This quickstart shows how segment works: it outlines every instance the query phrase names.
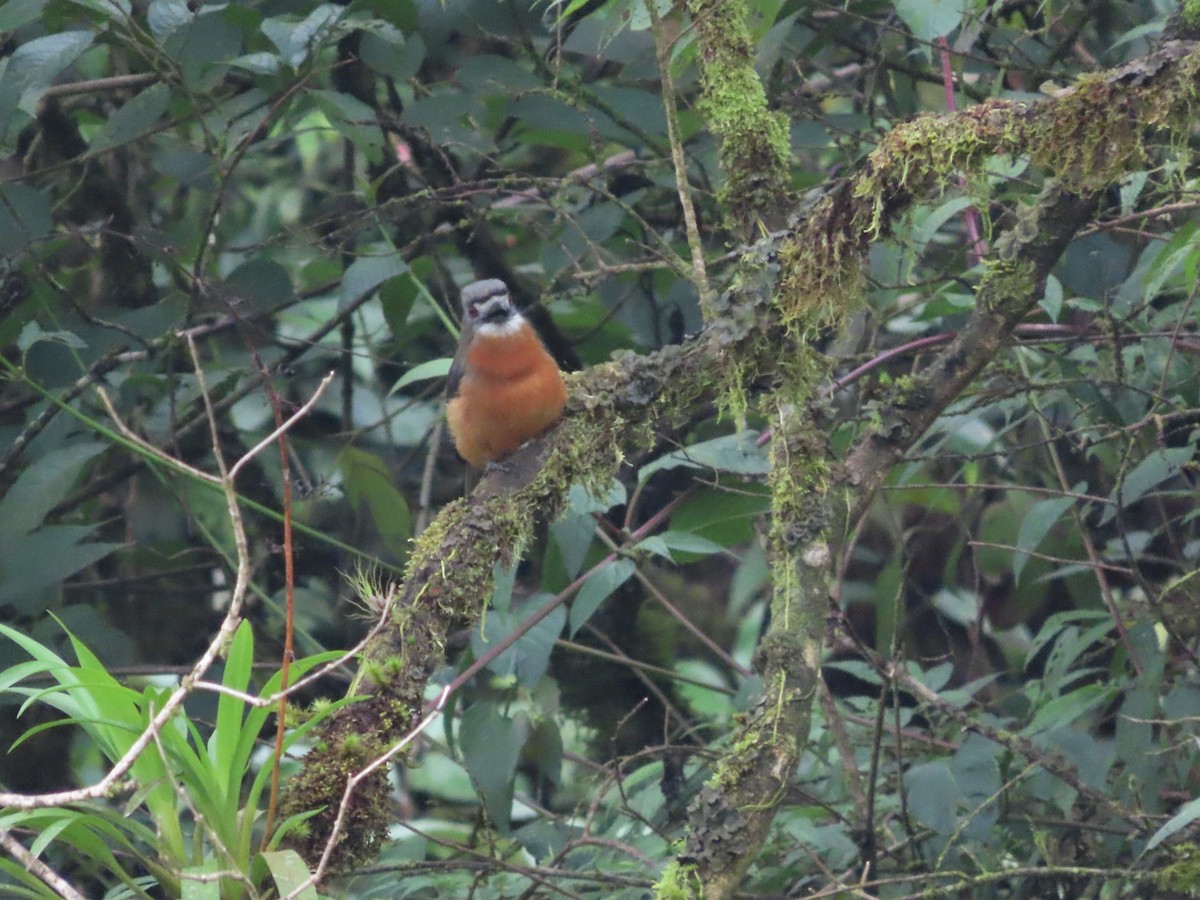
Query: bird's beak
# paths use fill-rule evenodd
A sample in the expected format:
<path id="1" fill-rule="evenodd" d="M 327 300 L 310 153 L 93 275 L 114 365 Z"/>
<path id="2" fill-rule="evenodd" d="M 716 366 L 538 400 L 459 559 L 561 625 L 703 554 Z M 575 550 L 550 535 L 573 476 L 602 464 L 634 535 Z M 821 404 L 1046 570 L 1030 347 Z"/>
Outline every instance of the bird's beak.
<path id="1" fill-rule="evenodd" d="M 505 321 L 513 314 L 513 307 L 507 295 L 500 295 L 488 299 L 477 306 L 478 314 L 478 321 L 482 323 L 500 323 Z"/>

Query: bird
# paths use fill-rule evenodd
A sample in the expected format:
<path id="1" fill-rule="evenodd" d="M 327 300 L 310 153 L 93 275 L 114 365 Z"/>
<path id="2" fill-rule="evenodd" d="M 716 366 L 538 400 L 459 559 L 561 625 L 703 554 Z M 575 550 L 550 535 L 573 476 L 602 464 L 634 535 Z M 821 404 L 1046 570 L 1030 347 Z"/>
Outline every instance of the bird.
<path id="1" fill-rule="evenodd" d="M 463 313 L 460 341 L 447 378 L 447 419 L 457 452 L 474 469 L 488 469 L 546 430 L 560 417 L 568 395 L 559 367 L 529 322 L 513 304 L 507 284 L 498 279 L 487 279 L 467 284 L 460 293 Z"/>

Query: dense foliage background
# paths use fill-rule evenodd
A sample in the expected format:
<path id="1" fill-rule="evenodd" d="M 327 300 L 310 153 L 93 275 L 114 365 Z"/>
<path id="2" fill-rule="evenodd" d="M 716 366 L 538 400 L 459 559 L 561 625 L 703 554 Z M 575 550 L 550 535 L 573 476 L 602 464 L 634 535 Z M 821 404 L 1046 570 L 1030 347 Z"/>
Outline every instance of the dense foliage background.
<path id="1" fill-rule="evenodd" d="M 710 301 L 774 262 L 767 247 L 902 122 L 918 114 L 1067 96 L 1076 78 L 1148 56 L 1177 6 L 1161 0 L 737 2 L 768 107 L 788 124 L 787 221 L 774 221 L 723 169 L 715 87 L 698 78 L 707 55 L 690 13 L 666 3 L 357 0 L 353 3 L 10 0 L 0 10 L 0 503 L 0 805 L 0 891 L 23 896 L 317 896 L 355 896 L 649 896 L 691 829 L 707 828 L 700 786 L 746 751 L 731 736 L 762 688 L 754 659 L 771 597 L 769 527 L 773 377 L 745 385 L 746 410 L 716 372 L 710 393 L 648 427 L 602 484 L 571 488 L 567 508 L 469 601 L 484 615 L 445 635 L 445 668 L 430 677 L 424 700 L 444 698 L 391 776 L 390 833 L 371 863 L 337 876 L 303 846 L 305 814 L 271 813 L 276 698 L 285 656 L 291 693 L 282 782 L 351 689 L 355 648 L 385 617 L 416 537 L 464 488 L 463 468 L 442 432 L 441 380 L 457 340 L 457 289 L 477 277 L 503 277 L 567 371 L 679 344 L 730 311 Z M 1195 133 L 1164 127 L 1131 159 L 1113 160 L 1105 133 L 1051 135 L 1027 153 L 993 155 L 954 179 L 921 186 L 917 203 L 872 236 L 864 282 L 803 337 L 822 352 L 810 397 L 828 443 L 828 472 L 887 416 L 922 403 L 897 397 L 976 312 L 975 290 L 1045 183 L 1047 159 L 1079 151 L 1080 177 L 1118 165 L 1027 316 L 973 383 L 906 452 L 860 522 L 827 537 L 834 550 L 825 658 L 807 745 L 762 844 L 744 844 L 746 896 L 1164 896 L 1198 890 L 1189 831 L 1199 813 L 1196 441 L 1200 424 Z M 540 609 L 538 622 L 472 678 L 454 680 Z M 936 129 L 901 152 L 947 156 Z M 286 438 L 249 452 L 315 397 Z"/>

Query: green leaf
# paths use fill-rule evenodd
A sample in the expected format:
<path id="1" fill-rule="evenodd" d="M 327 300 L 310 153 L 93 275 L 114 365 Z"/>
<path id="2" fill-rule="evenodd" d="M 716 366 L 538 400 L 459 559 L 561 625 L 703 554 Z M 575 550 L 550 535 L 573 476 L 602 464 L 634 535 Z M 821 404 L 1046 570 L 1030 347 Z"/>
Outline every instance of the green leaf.
<path id="1" fill-rule="evenodd" d="M 188 876 L 211 876 L 220 869 L 219 860 L 211 858 L 201 864 L 184 868 L 181 875 L 181 894 L 182 900 L 220 900 L 221 892 L 221 884 L 220 879 L 195 877 Z"/>
<path id="2" fill-rule="evenodd" d="M 493 826 L 503 833 L 509 832 L 513 779 L 521 748 L 528 732 L 528 723 L 523 717 L 509 718 L 501 715 L 495 705 L 489 702 L 475 702 L 464 712 L 459 733 L 464 765 L 482 796 Z"/>
<path id="3" fill-rule="evenodd" d="M 283 266 L 271 259 L 261 256 L 255 256 L 236 268 L 226 280 L 225 287 L 233 296 L 235 300 L 248 300 L 253 309 L 262 310 L 290 301 L 294 296 L 290 275 Z"/>
<path id="4" fill-rule="evenodd" d="M 41 525 L 51 509 L 56 506 L 73 486 L 84 466 L 106 448 L 104 443 L 85 442 L 50 451 L 26 468 L 5 495 L 0 500 L 0 547 L 17 536 L 29 533 Z"/>
<path id="5" fill-rule="evenodd" d="M 311 873 L 301 857 L 295 850 L 270 851 L 260 854 L 271 872 L 278 895 L 282 897 L 287 896 L 293 897 L 297 900 L 318 900 L 319 896 L 314 885 L 309 884 L 302 890 L 297 891 L 309 878 Z"/>
<path id="6" fill-rule="evenodd" d="M 765 448 L 756 446 L 757 431 L 747 431 L 702 442 L 664 456 L 641 468 L 638 474 L 638 483 L 644 483 L 654 472 L 677 467 L 706 468 L 743 476 L 761 476 L 769 472 L 769 462 Z"/>
<path id="7" fill-rule="evenodd" d="M 1163 290 L 1165 285 L 1183 269 L 1188 260 L 1197 254 L 1197 231 L 1200 231 L 1200 224 L 1192 221 L 1181 226 L 1168 243 L 1155 258 L 1148 276 L 1137 295 L 1147 301 L 1156 298 Z"/>
<path id="8" fill-rule="evenodd" d="M 1176 813 L 1153 834 L 1147 843 L 1145 851 L 1151 851 L 1164 841 L 1200 818 L 1200 798 L 1195 798 L 1183 804 Z"/>
<path id="9" fill-rule="evenodd" d="M 931 41 L 950 34 L 960 23 L 963 17 L 963 0 L 894 0 L 893 5 L 897 13 L 917 39 L 924 41 Z"/>
<path id="10" fill-rule="evenodd" d="M 184 80 L 189 87 L 196 90 L 207 90 L 223 76 L 222 63 L 229 63 L 242 52 L 243 35 L 240 29 L 229 21 L 220 11 L 199 13 L 193 20 L 177 30 L 164 42 L 164 49 L 178 60 Z"/>
<path id="11" fill-rule="evenodd" d="M 4 4 L 0 5 L 0 32 L 11 32 L 35 19 L 40 16 L 48 0 L 7 0 Z"/>
<path id="12" fill-rule="evenodd" d="M 221 779 L 225 794 L 236 796 L 244 771 L 244 761 L 237 758 L 246 703 L 234 695 L 221 693 L 218 700 L 216 723 L 208 742 L 208 752 L 214 770 Z M 235 633 L 226 659 L 222 681 L 223 686 L 237 692 L 245 693 L 249 684 L 253 661 L 254 648 L 253 631 L 249 621 L 243 621 Z"/>
<path id="13" fill-rule="evenodd" d="M 641 31 L 648 30 L 652 24 L 652 19 L 647 8 L 647 2 L 653 2 L 656 11 L 660 19 L 665 18 L 669 15 L 674 5 L 673 0 L 639 0 L 631 4 L 629 12 L 629 26 L 632 31 Z M 564 15 L 569 15 L 570 9 Z"/>
<path id="14" fill-rule="evenodd" d="M 960 196 L 946 200 L 917 220 L 911 234 L 909 253 L 915 258 L 921 257 L 927 245 L 947 222 L 972 205 L 972 199 Z"/>
<path id="15" fill-rule="evenodd" d="M 1039 301 L 1039 306 L 1046 314 L 1050 321 L 1055 323 L 1059 322 L 1064 302 L 1062 283 L 1053 275 L 1048 275 L 1042 297 Z"/>
<path id="16" fill-rule="evenodd" d="M 704 488 L 679 507 L 671 518 L 670 527 L 673 531 L 690 533 L 707 538 L 725 547 L 733 547 L 754 538 L 754 523 L 769 507 L 769 497 L 765 487 L 754 483 L 734 481 L 725 490 L 723 481 L 721 487 Z"/>
<path id="17" fill-rule="evenodd" d="M 351 447 L 343 451 L 340 464 L 348 497 L 354 506 L 367 508 L 379 534 L 393 554 L 400 556 L 405 553 L 407 542 L 412 533 L 412 521 L 406 498 L 396 487 L 386 464 L 377 455 Z"/>
<path id="18" fill-rule="evenodd" d="M 447 357 L 427 361 L 411 368 L 394 384 L 388 392 L 388 397 L 411 384 L 437 378 L 443 378 L 448 375 L 452 362 L 452 358 Z"/>
<path id="19" fill-rule="evenodd" d="M 423 48 L 416 48 L 422 52 L 411 52 L 403 33 L 389 23 L 380 21 L 375 23 L 373 28 L 362 33 L 359 49 L 359 55 L 363 63 L 379 73 L 402 83 L 417 73 L 423 54 Z"/>
<path id="20" fill-rule="evenodd" d="M 276 17 L 262 21 L 261 30 L 275 45 L 284 61 L 293 68 L 299 68 L 311 55 L 315 54 L 332 34 L 343 13 L 343 9 L 331 4 L 324 4 L 316 7 L 304 20 L 297 23 L 290 18 Z"/>
<path id="21" fill-rule="evenodd" d="M 6 135 L 15 120 L 11 112 L 18 107 L 31 116 L 35 114 L 37 106 L 44 91 L 64 69 L 73 63 L 93 43 L 93 36 L 89 31 L 67 31 L 36 38 L 17 47 L 9 58 L 0 78 L 0 120 L 6 123 L 0 131 L 0 136 Z"/>
<path id="22" fill-rule="evenodd" d="M 35 242 L 49 235 L 53 225 L 49 201 L 41 190 L 21 183 L 10 183 L 0 186 L 0 257 L 13 258 Z"/>
<path id="23" fill-rule="evenodd" d="M 181 28 L 194 20 L 195 16 L 189 8 L 187 0 L 155 0 L 149 6 L 147 14 L 147 22 L 154 38 L 161 43 Z"/>
<path id="24" fill-rule="evenodd" d="M 420 287 L 410 272 L 407 278 L 390 278 L 383 282 L 379 291 L 380 302 L 384 317 L 393 336 L 399 338 L 404 336 L 407 322 L 415 301 L 420 293 Z"/>
<path id="25" fill-rule="evenodd" d="M 343 277 L 340 292 L 341 304 L 348 304 L 372 292 L 389 279 L 408 273 L 408 266 L 398 254 L 393 253 L 380 256 L 370 256 L 359 258 L 347 268 Z"/>
<path id="26" fill-rule="evenodd" d="M 1178 475 L 1181 470 L 1194 456 L 1195 448 L 1190 446 L 1154 450 L 1131 471 L 1111 494 L 1112 503 L 1105 508 L 1100 520 L 1101 526 L 1114 518 L 1118 510 L 1127 508 L 1141 498 L 1152 489 L 1165 481 Z"/>
<path id="27" fill-rule="evenodd" d="M 1066 726 L 1109 701 L 1117 689 L 1112 684 L 1089 684 L 1053 699 L 1038 709 L 1033 719 L 1021 732 L 1027 736 L 1032 736 L 1051 729 Z"/>
<path id="28" fill-rule="evenodd" d="M 24 353 L 39 342 L 57 343 L 75 349 L 81 349 L 87 347 L 86 343 L 73 332 L 63 330 L 50 332 L 45 332 L 37 321 L 30 321 L 22 330 L 17 342 L 18 348 Z"/>
<path id="29" fill-rule="evenodd" d="M 95 527 L 90 526 L 46 526 L 30 534 L 20 536 L 0 546 L 0 573 L 4 574 L 0 586 L 0 604 L 11 604 L 25 615 L 40 612 L 45 599 L 43 591 L 121 548 L 122 544 L 103 542 L 80 543 Z M 30 565 L 30 560 L 36 560 L 37 565 Z"/>
<path id="30" fill-rule="evenodd" d="M 985 838 L 989 829 L 998 821 L 999 813 L 995 798 L 1001 787 L 1000 755 L 1002 750 L 999 745 L 977 734 L 967 734 L 951 760 L 950 767 L 958 789 L 963 798 L 965 807 L 971 817 L 963 833 L 971 838 L 981 840 Z"/>
<path id="31" fill-rule="evenodd" d="M 1034 504 L 1025 515 L 1019 528 L 1016 543 L 1016 550 L 1012 558 L 1012 569 L 1015 583 L 1019 584 L 1022 572 L 1030 558 L 1030 554 L 1037 548 L 1048 533 L 1075 501 L 1068 497 L 1046 499 Z"/>
<path id="32" fill-rule="evenodd" d="M 724 552 L 727 548 L 720 544 L 701 535 L 689 532 L 670 530 L 656 535 L 668 549 L 677 553 L 676 561 L 682 563 L 690 562 L 708 555 Z"/>
<path id="33" fill-rule="evenodd" d="M 560 519 L 551 526 L 551 532 L 555 539 L 567 578 L 572 579 L 579 574 L 592 544 L 596 526 L 593 514 L 606 512 L 614 506 L 624 503 L 627 499 L 624 487 L 614 479 L 606 497 L 597 498 L 580 485 L 574 485 L 569 489 L 567 507 Z"/>
<path id="34" fill-rule="evenodd" d="M 587 621 L 605 599 L 610 595 L 632 575 L 636 567 L 632 561 L 627 559 L 618 559 L 600 568 L 587 579 L 577 593 L 571 605 L 569 616 L 569 632 L 573 637 L 582 625 Z"/>
<path id="35" fill-rule="evenodd" d="M 378 125 L 375 112 L 371 107 L 349 94 L 334 91 L 311 90 L 307 92 L 319 110 L 324 114 L 329 125 L 350 142 L 373 163 L 383 158 L 384 137 Z"/>
<path id="36" fill-rule="evenodd" d="M 493 564 L 493 589 L 491 602 L 494 609 L 503 612 L 509 612 L 519 561 L 515 560 L 508 566 L 504 566 L 498 561 Z"/>
<path id="37" fill-rule="evenodd" d="M 566 621 L 567 611 L 560 605 L 540 621 L 488 666 L 494 674 L 504 677 L 515 674 L 520 685 L 531 689 L 537 684 L 548 669 L 551 653 Z M 472 652 L 477 659 L 522 624 L 530 613 L 550 598 L 548 594 L 536 594 L 523 604 L 520 610 L 506 613 L 491 612 L 485 622 L 471 633 Z"/>
<path id="38" fill-rule="evenodd" d="M 170 91 L 166 84 L 158 83 L 144 90 L 126 102 L 113 113 L 90 145 L 93 150 L 99 150 L 127 143 L 147 132 L 153 127 L 167 110 L 170 100 Z"/>
<path id="39" fill-rule="evenodd" d="M 961 792 L 950 768 L 946 763 L 938 761 L 916 765 L 904 773 L 903 781 L 908 800 L 908 808 L 918 821 L 942 835 L 953 833 L 958 821 L 958 805 L 961 798 Z"/>

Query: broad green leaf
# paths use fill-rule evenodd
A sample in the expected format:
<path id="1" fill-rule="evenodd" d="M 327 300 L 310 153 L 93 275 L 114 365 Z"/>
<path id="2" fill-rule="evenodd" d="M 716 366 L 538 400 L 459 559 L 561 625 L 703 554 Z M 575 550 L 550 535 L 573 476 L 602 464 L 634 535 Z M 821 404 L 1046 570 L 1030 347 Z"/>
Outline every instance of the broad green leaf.
<path id="1" fill-rule="evenodd" d="M 574 485 L 569 489 L 567 508 L 560 519 L 551 526 L 551 532 L 557 545 L 566 578 L 573 579 L 579 574 L 592 544 L 596 526 L 593 513 L 603 513 L 626 501 L 625 489 L 620 483 L 614 480 L 606 497 L 596 498 L 580 485 Z"/>
<path id="2" fill-rule="evenodd" d="M 220 862 L 213 857 L 201 864 L 187 867 L 181 873 L 182 900 L 220 900 L 221 892 L 219 879 L 207 878 L 220 870 Z"/>
<path id="3" fill-rule="evenodd" d="M 164 48 L 177 58 L 185 81 L 190 88 L 197 90 L 207 90 L 222 77 L 223 66 L 241 54 L 243 45 L 243 32 L 218 11 L 201 13 L 192 21 L 176 31 L 164 43 Z"/>
<path id="4" fill-rule="evenodd" d="M 373 109 L 349 94 L 333 91 L 311 90 L 307 92 L 319 110 L 324 114 L 329 125 L 350 142 L 371 161 L 375 162 L 381 159 L 384 146 L 384 137 L 376 120 L 376 115 Z"/>
<path id="5" fill-rule="evenodd" d="M 284 61 L 293 68 L 299 68 L 332 34 L 343 13 L 343 9 L 331 4 L 324 4 L 315 8 L 304 20 L 297 22 L 289 18 L 277 17 L 264 20 L 260 29 L 275 45 Z"/>
<path id="6" fill-rule="evenodd" d="M 897 13 L 915 37 L 923 41 L 931 41 L 947 35 L 960 25 L 963 15 L 963 0 L 894 0 L 893 5 Z"/>
<path id="7" fill-rule="evenodd" d="M 0 32 L 11 32 L 40 16 L 48 0 L 7 0 L 4 4 L 0 6 Z"/>
<path id="8" fill-rule="evenodd" d="M 924 253 L 926 245 L 932 240 L 945 223 L 961 213 L 965 209 L 972 206 L 971 198 L 959 196 L 946 200 L 919 219 L 911 234 L 910 241 L 911 252 L 914 257 L 918 258 Z"/>
<path id="9" fill-rule="evenodd" d="M 463 713 L 459 736 L 464 765 L 482 796 L 492 825 L 503 834 L 509 830 L 514 775 L 521 748 L 530 729 L 524 717 L 510 718 L 503 716 L 491 702 L 477 701 Z"/>
<path id="10" fill-rule="evenodd" d="M 561 772 L 564 749 L 562 735 L 557 723 L 553 718 L 545 718 L 538 721 L 527 738 L 522 749 L 522 757 L 534 766 L 538 778 L 555 785 L 561 784 Z"/>
<path id="11" fill-rule="evenodd" d="M 370 0 L 366 5 L 379 20 L 388 22 L 398 28 L 408 36 L 412 36 L 420 26 L 420 21 L 416 0 Z"/>
<path id="12" fill-rule="evenodd" d="M 170 100 L 170 91 L 166 84 L 156 83 L 128 100 L 111 115 L 91 145 L 92 151 L 105 149 L 127 143 L 147 132 L 154 126 L 167 110 Z"/>
<path id="13" fill-rule="evenodd" d="M 656 472 L 680 466 L 695 468 L 707 468 L 742 476 L 764 476 L 769 470 L 769 462 L 765 448 L 756 446 L 757 432 L 746 431 L 740 433 L 728 435 L 689 446 L 660 458 L 640 469 L 638 473 L 639 484 Z"/>
<path id="14" fill-rule="evenodd" d="M 1181 226 L 1167 245 L 1156 256 L 1149 275 L 1138 294 L 1139 298 L 1149 301 L 1157 297 L 1167 283 L 1183 270 L 1189 259 L 1194 259 L 1199 252 L 1197 248 L 1197 232 L 1200 227 L 1195 221 L 1190 221 Z"/>
<path id="15" fill-rule="evenodd" d="M 295 850 L 265 851 L 261 856 L 270 870 L 279 896 L 291 896 L 299 900 L 317 900 L 319 895 L 312 884 L 305 886 L 303 890 L 298 890 L 309 878 L 311 873 L 301 857 Z"/>
<path id="16" fill-rule="evenodd" d="M 63 330 L 59 330 L 48 332 L 43 329 L 37 321 L 31 321 L 23 328 L 17 341 L 18 348 L 24 353 L 39 342 L 57 343 L 75 349 L 84 349 L 87 345 L 79 336 L 72 332 Z"/>
<path id="17" fill-rule="evenodd" d="M 57 33 L 36 38 L 18 46 L 12 53 L 0 77 L 0 120 L 6 123 L 0 131 L 0 137 L 11 127 L 13 109 L 18 107 L 33 116 L 43 92 L 65 68 L 75 61 L 94 42 L 91 32 L 76 30 Z"/>
<path id="18" fill-rule="evenodd" d="M 447 357 L 427 361 L 411 368 L 392 386 L 388 393 L 388 397 L 411 384 L 437 378 L 443 378 L 448 375 L 452 362 L 452 358 Z"/>
<path id="19" fill-rule="evenodd" d="M 1078 622 L 1091 625 L 1093 629 L 1111 628 L 1111 620 L 1109 614 L 1102 610 L 1075 610 L 1062 613 L 1055 613 L 1047 619 L 1033 640 L 1027 652 L 1029 661 L 1038 655 L 1045 645 L 1056 640 L 1074 623 Z"/>
<path id="20" fill-rule="evenodd" d="M 11 604 L 25 615 L 41 612 L 45 590 L 121 548 L 121 544 L 102 542 L 80 543 L 93 531 L 93 526 L 63 526 L 51 525 L 7 541 L 0 549 L 0 604 Z M 38 565 L 30 565 L 29 560 L 36 560 Z"/>
<path id="21" fill-rule="evenodd" d="M 1018 530 L 1016 549 L 1012 557 L 1012 569 L 1015 583 L 1019 584 L 1022 572 L 1030 557 L 1051 529 L 1074 503 L 1073 498 L 1064 497 L 1047 499 L 1034 504 L 1025 515 Z"/>
<path id="22" fill-rule="evenodd" d="M 1038 304 L 1045 313 L 1052 323 L 1059 323 L 1064 301 L 1062 283 L 1053 275 L 1049 275 L 1046 280 L 1043 295 Z"/>
<path id="23" fill-rule="evenodd" d="M 1135 467 L 1111 494 L 1112 503 L 1105 508 L 1100 520 L 1101 525 L 1106 524 L 1116 516 L 1118 509 L 1126 509 L 1140 499 L 1148 492 L 1165 481 L 1178 475 L 1182 468 L 1194 457 L 1195 447 L 1190 446 L 1155 449 Z"/>
<path id="24" fill-rule="evenodd" d="M 9 183 L 0 186 L 0 258 L 11 258 L 18 255 L 32 244 L 48 236 L 53 226 L 49 201 L 42 191 L 34 187 L 19 183 Z"/>
<path id="25" fill-rule="evenodd" d="M 1053 699 L 1037 710 L 1033 719 L 1021 732 L 1027 736 L 1033 736 L 1050 729 L 1062 727 L 1073 722 L 1109 701 L 1114 694 L 1115 686 L 1108 684 L 1089 684 Z"/>
<path id="26" fill-rule="evenodd" d="M 185 148 L 175 148 L 168 152 L 164 152 L 155 156 L 152 163 L 155 170 L 179 181 L 181 185 L 188 187 L 202 187 L 211 181 L 214 170 L 214 160 L 210 155 Z"/>
<path id="27" fill-rule="evenodd" d="M 537 863 L 542 863 L 562 850 L 567 841 L 575 837 L 580 833 L 578 828 L 552 821 L 539 820 L 514 831 L 513 836 Z"/>
<path id="28" fill-rule="evenodd" d="M 395 486 L 392 476 L 383 460 L 377 455 L 349 446 L 343 452 L 340 464 L 348 497 L 356 507 L 368 509 L 380 536 L 393 554 L 400 556 L 405 553 L 408 539 L 412 533 L 412 520 L 406 498 Z"/>
<path id="29" fill-rule="evenodd" d="M 706 556 L 723 552 L 727 549 L 722 545 L 701 535 L 688 532 L 669 530 L 657 536 L 669 550 L 682 554 L 675 559 L 679 562 L 688 562 Z"/>
<path id="30" fill-rule="evenodd" d="M 566 621 L 567 613 L 563 606 L 559 606 L 540 621 L 488 666 L 491 671 L 500 676 L 515 675 L 522 686 L 532 688 L 538 683 L 548 668 L 551 653 Z M 549 599 L 549 595 L 537 594 L 523 604 L 520 610 L 505 613 L 493 612 L 486 617 L 486 622 L 472 632 L 472 650 L 477 659 L 522 624 L 530 613 Z"/>
<path id="31" fill-rule="evenodd" d="M 0 545 L 16 536 L 30 532 L 40 526 L 51 509 L 58 504 L 73 486 L 84 466 L 106 448 L 104 443 L 86 442 L 67 446 L 50 452 L 38 459 L 25 469 L 5 495 L 0 498 Z"/>
<path id="32" fill-rule="evenodd" d="M 380 285 L 379 297 L 384 317 L 393 336 L 399 338 L 404 336 L 407 322 L 415 301 L 421 292 L 421 287 L 411 272 L 407 278 L 389 278 Z"/>
<path id="33" fill-rule="evenodd" d="M 669 548 L 659 535 L 650 535 L 639 542 L 636 547 L 639 551 L 662 557 L 672 562 L 672 556 Z"/>
<path id="34" fill-rule="evenodd" d="M 229 60 L 229 65 L 259 75 L 275 75 L 280 73 L 284 67 L 278 55 L 263 51 L 241 55 Z"/>
<path id="35" fill-rule="evenodd" d="M 164 42 L 169 36 L 194 19 L 194 14 L 189 7 L 187 0 L 153 0 L 147 11 L 147 22 L 154 38 L 160 42 Z"/>
<path id="36" fill-rule="evenodd" d="M 376 71 L 393 79 L 398 82 L 404 82 L 415 74 L 423 53 L 419 54 L 410 52 L 403 33 L 388 22 L 376 22 L 373 28 L 362 33 L 359 48 L 359 56 L 364 63 Z"/>
<path id="37" fill-rule="evenodd" d="M 571 604 L 569 615 L 569 632 L 573 637 L 605 599 L 609 596 L 632 575 L 636 567 L 632 560 L 618 559 L 600 568 L 587 579 L 577 593 Z"/>
<path id="38" fill-rule="evenodd" d="M 225 288 L 232 296 L 233 301 L 241 300 L 248 301 L 251 309 L 262 310 L 291 300 L 294 296 L 290 275 L 284 267 L 274 260 L 261 256 L 255 256 L 241 265 L 230 274 L 225 283 Z"/>
<path id="39" fill-rule="evenodd" d="M 398 254 L 394 253 L 380 256 L 367 256 L 358 259 L 347 268 L 342 280 L 340 295 L 342 304 L 348 304 L 375 290 L 387 280 L 405 274 L 408 270 L 408 266 Z"/>
<path id="40" fill-rule="evenodd" d="M 630 6 L 629 28 L 634 31 L 644 31 L 650 28 L 653 21 L 647 8 L 647 3 L 653 2 L 657 15 L 661 19 L 669 15 L 674 5 L 673 0 L 636 0 Z"/>
<path id="41" fill-rule="evenodd" d="M 672 531 L 689 533 L 707 538 L 725 547 L 733 547 L 755 538 L 755 522 L 769 507 L 769 497 L 764 486 L 750 482 L 734 481 L 725 489 L 726 482 L 722 479 L 722 487 L 703 488 L 679 507 L 671 518 L 670 527 Z"/>
<path id="42" fill-rule="evenodd" d="M 971 838 L 982 840 L 999 818 L 999 810 L 994 799 L 1001 788 L 1000 758 L 1002 750 L 999 745 L 977 734 L 967 734 L 951 760 L 950 767 L 959 791 L 963 798 L 965 811 L 972 817 L 964 829 L 964 834 Z"/>
<path id="43" fill-rule="evenodd" d="M 915 765 L 904 773 L 903 782 L 907 797 L 909 810 L 920 823 L 943 835 L 953 832 L 958 823 L 958 806 L 961 799 L 961 793 L 950 768 L 946 763 L 938 761 Z"/>

